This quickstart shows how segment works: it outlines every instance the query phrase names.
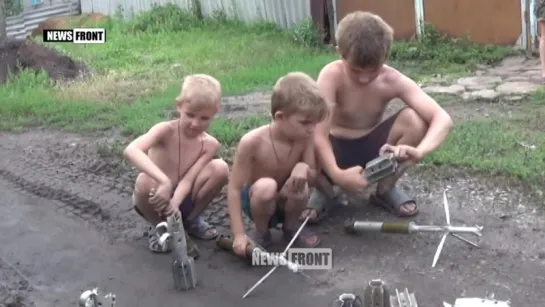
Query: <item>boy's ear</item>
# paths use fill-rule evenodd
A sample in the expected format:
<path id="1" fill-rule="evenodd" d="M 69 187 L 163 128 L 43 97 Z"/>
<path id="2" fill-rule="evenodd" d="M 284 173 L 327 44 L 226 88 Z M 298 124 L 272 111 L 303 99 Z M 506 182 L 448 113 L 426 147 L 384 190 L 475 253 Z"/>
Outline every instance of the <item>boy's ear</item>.
<path id="1" fill-rule="evenodd" d="M 335 46 L 335 49 L 338 55 L 339 54 L 342 58 L 341 52 L 340 54 L 340 50 L 338 46 Z"/>
<path id="2" fill-rule="evenodd" d="M 281 111 L 276 111 L 273 115 L 272 113 L 272 118 L 275 119 L 279 120 L 283 118 L 286 115 Z"/>

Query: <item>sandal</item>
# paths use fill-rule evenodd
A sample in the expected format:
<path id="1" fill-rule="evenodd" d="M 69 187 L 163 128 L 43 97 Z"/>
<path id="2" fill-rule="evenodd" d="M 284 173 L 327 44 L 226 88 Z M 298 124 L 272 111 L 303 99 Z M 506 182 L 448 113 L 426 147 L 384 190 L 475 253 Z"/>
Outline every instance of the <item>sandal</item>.
<path id="1" fill-rule="evenodd" d="M 161 243 L 160 237 L 156 229 L 152 227 L 149 227 L 148 232 L 148 249 L 153 252 L 156 253 L 167 253 L 171 252 L 171 247 L 169 243 L 165 240 Z"/>
<path id="2" fill-rule="evenodd" d="M 380 206 L 385 209 L 391 213 L 396 215 L 399 217 L 412 217 L 418 214 L 419 210 L 416 204 L 415 200 L 406 195 L 403 191 L 395 187 L 381 194 L 374 194 L 370 196 L 370 201 L 376 205 Z M 409 212 L 402 210 L 403 206 L 411 203 L 415 205 L 415 208 Z"/>
<path id="3" fill-rule="evenodd" d="M 307 207 L 302 213 L 299 219 L 302 222 L 309 216 L 308 224 L 315 224 L 322 220 L 323 218 L 327 216 L 330 210 L 339 205 L 338 201 L 329 199 L 325 194 L 316 189 L 314 189 L 310 195 Z"/>
<path id="4" fill-rule="evenodd" d="M 308 229 L 303 228 L 294 243 L 294 245 L 298 245 L 299 247 L 308 248 L 313 248 L 319 245 L 321 242 L 320 238 L 313 232 Z M 284 227 L 283 230 L 284 239 L 288 241 L 292 240 L 293 237 L 298 230 L 298 227 L 294 230 L 288 229 Z"/>
<path id="5" fill-rule="evenodd" d="M 202 217 L 199 216 L 185 222 L 188 234 L 198 239 L 203 240 L 211 240 L 215 239 L 218 235 L 216 228 L 205 221 Z"/>

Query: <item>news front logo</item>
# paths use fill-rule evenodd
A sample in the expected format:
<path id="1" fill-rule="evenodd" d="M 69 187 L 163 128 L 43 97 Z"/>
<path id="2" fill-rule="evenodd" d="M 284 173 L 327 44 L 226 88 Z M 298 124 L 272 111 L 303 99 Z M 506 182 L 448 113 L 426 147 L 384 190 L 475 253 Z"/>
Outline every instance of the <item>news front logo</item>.
<path id="1" fill-rule="evenodd" d="M 104 44 L 106 41 L 106 30 L 103 28 L 77 28 L 73 29 L 43 29 L 43 42 L 66 42 L 80 44 Z"/>

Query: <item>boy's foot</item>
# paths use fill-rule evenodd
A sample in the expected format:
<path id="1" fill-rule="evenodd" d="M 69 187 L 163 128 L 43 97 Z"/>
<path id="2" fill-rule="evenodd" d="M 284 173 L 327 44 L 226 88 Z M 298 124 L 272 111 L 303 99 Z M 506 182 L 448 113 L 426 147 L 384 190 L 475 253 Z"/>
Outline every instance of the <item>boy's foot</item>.
<path id="1" fill-rule="evenodd" d="M 150 227 L 148 231 L 148 246 L 149 250 L 155 253 L 169 253 L 171 250 L 170 244 L 168 244 L 168 240 L 164 242 L 160 242 L 160 237 L 154 227 Z"/>
<path id="2" fill-rule="evenodd" d="M 148 246 L 149 250 L 155 253 L 169 253 L 172 251 L 172 247 L 168 240 L 164 242 L 161 242 L 160 237 L 157 232 L 155 228 L 150 227 L 148 234 Z M 200 254 L 197 244 L 186 234 L 187 254 L 191 257 L 195 259 L 199 258 Z"/>
<path id="3" fill-rule="evenodd" d="M 213 240 L 218 236 L 218 232 L 216 228 L 208 223 L 200 216 L 188 220 L 184 223 L 188 233 L 192 236 L 198 239 L 205 240 Z"/>
<path id="4" fill-rule="evenodd" d="M 370 200 L 375 204 L 400 217 L 411 217 L 416 215 L 419 211 L 415 201 L 404 193 L 403 191 L 395 187 L 380 194 L 378 192 L 371 196 Z"/>
<path id="5" fill-rule="evenodd" d="M 267 249 L 272 243 L 272 235 L 270 231 L 271 230 L 268 230 L 264 233 L 254 229 L 249 234 L 250 240 L 252 241 L 260 247 L 264 249 Z"/>
<path id="6" fill-rule="evenodd" d="M 318 246 L 321 242 L 318 236 L 313 232 L 308 229 L 305 228 L 304 227 L 293 244 L 301 247 L 308 248 L 312 248 Z M 300 226 L 300 224 L 297 228 L 293 229 L 288 229 L 287 227 L 283 227 L 284 239 L 290 241 L 298 230 Z"/>
<path id="7" fill-rule="evenodd" d="M 315 224 L 322 220 L 337 203 L 336 199 L 330 199 L 323 193 L 316 189 L 311 192 L 307 208 L 303 211 L 299 220 L 302 222 L 309 216 L 308 224 Z"/>

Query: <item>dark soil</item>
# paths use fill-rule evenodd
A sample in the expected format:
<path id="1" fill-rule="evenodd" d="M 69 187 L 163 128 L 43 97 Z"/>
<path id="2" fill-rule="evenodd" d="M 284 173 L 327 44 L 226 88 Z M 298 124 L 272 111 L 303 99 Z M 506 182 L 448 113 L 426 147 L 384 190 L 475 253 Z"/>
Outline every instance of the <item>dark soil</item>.
<path id="1" fill-rule="evenodd" d="M 0 83 L 4 83 L 8 80 L 9 75 L 16 74 L 23 70 L 27 69 L 37 72 L 46 71 L 52 81 L 71 80 L 80 76 L 86 72 L 87 68 L 83 63 L 79 63 L 53 49 L 47 47 L 31 40 L 10 40 L 5 43 L 0 45 Z"/>

